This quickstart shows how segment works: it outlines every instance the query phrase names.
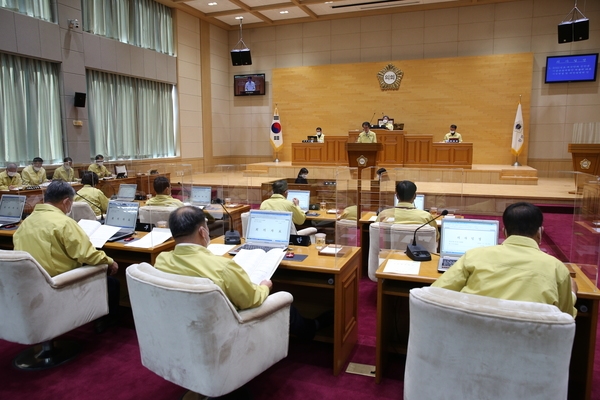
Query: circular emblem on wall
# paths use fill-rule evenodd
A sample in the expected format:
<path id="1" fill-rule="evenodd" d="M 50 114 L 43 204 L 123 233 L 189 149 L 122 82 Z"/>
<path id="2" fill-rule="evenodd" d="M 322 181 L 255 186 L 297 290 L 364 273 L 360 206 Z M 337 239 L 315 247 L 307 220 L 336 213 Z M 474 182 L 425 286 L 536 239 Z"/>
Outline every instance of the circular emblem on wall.
<path id="1" fill-rule="evenodd" d="M 367 165 L 368 159 L 363 155 L 361 155 L 361 156 L 357 158 L 357 162 L 359 166 L 364 167 Z"/>
<path id="2" fill-rule="evenodd" d="M 389 64 L 378 72 L 377 76 L 379 81 L 380 86 L 382 90 L 397 90 L 399 87 L 404 73 L 393 65 Z"/>
<path id="3" fill-rule="evenodd" d="M 591 161 L 588 160 L 584 158 L 585 159 L 581 160 L 580 165 L 581 168 L 586 170 L 590 168 L 591 166 Z"/>

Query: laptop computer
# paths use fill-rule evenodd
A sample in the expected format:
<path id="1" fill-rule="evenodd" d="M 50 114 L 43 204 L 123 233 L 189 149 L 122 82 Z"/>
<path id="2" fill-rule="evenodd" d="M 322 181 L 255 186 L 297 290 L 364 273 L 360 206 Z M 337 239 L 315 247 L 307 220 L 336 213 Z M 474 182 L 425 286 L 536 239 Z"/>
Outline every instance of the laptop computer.
<path id="1" fill-rule="evenodd" d="M 307 141 L 310 142 L 318 142 L 318 139 L 316 135 L 310 135 L 308 136 L 307 137 Z"/>
<path id="2" fill-rule="evenodd" d="M 3 194 L 0 200 L 0 227 L 7 225 L 16 224 L 20 222 L 22 217 L 24 206 L 26 202 L 26 195 L 15 195 Z"/>
<path id="3" fill-rule="evenodd" d="M 139 206 L 139 202 L 131 202 L 114 200 L 116 201 L 109 201 L 105 222 L 105 225 L 108 225 L 121 228 L 120 230 L 113 235 L 108 241 L 113 242 L 134 234 L 138 216 Z"/>
<path id="4" fill-rule="evenodd" d="M 421 194 L 417 194 L 414 203 L 415 208 L 422 210 L 424 210 L 425 200 L 425 195 Z M 394 207 L 396 207 L 398 203 L 398 198 L 394 194 Z"/>
<path id="5" fill-rule="evenodd" d="M 310 191 L 306 190 L 288 190 L 288 194 L 287 199 L 290 201 L 296 197 L 299 201 L 299 206 L 302 210 L 306 212 L 309 210 L 310 202 Z"/>
<path id="6" fill-rule="evenodd" d="M 195 207 L 203 208 L 210 204 L 211 202 L 212 191 L 211 187 L 201 186 L 192 186 L 191 193 L 191 197 L 190 201 L 192 205 L 197 206 Z"/>
<path id="7" fill-rule="evenodd" d="M 449 268 L 468 250 L 478 247 L 490 246 L 497 245 L 499 233 L 499 221 L 493 220 L 462 219 L 450 218 L 444 218 L 441 225 L 440 256 L 438 267 L 438 272 L 445 272 Z"/>
<path id="8" fill-rule="evenodd" d="M 284 211 L 258 210 L 250 210 L 246 232 L 246 243 L 233 249 L 229 254 L 234 255 L 243 249 L 250 249 L 261 248 L 266 251 L 276 248 L 286 249 L 289 244 L 291 225 L 292 227 L 292 213 Z"/>
<path id="9" fill-rule="evenodd" d="M 136 193 L 137 189 L 137 184 L 120 184 L 119 186 L 119 190 L 117 194 L 116 200 L 123 201 L 133 201 L 135 198 Z"/>

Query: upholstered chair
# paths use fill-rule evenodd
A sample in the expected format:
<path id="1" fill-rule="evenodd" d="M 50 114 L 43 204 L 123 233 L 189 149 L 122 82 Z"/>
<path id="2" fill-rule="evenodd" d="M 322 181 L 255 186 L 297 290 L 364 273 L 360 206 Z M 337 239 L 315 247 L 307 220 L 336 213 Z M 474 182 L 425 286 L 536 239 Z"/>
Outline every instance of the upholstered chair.
<path id="1" fill-rule="evenodd" d="M 82 219 L 91 220 L 97 220 L 97 217 L 93 210 L 89 204 L 85 202 L 80 202 L 78 201 L 73 203 L 71 211 L 68 215 L 77 222 Z"/>
<path id="2" fill-rule="evenodd" d="M 261 306 L 238 312 L 218 286 L 208 279 L 171 274 L 159 271 L 147 263 L 130 265 L 125 272 L 143 366 L 165 379 L 199 394 L 212 397 L 222 396 L 240 387 L 286 356 L 288 349 L 289 313 L 292 296 L 286 292 L 278 292 L 270 295 Z"/>
<path id="3" fill-rule="evenodd" d="M 156 225 L 157 221 L 163 221 L 167 222 L 167 228 L 168 226 L 168 220 L 171 213 L 173 211 L 177 208 L 176 207 L 158 206 L 143 206 L 139 208 L 139 217 L 140 223 L 145 224 L 152 224 Z"/>
<path id="4" fill-rule="evenodd" d="M 46 272 L 29 253 L 21 251 L 12 251 L 0 250 L 0 338 L 12 342 L 31 345 L 37 344 L 18 355 L 13 364 L 18 368 L 34 370 L 56 366 L 74 357 L 79 351 L 78 343 L 68 340 L 52 340 L 61 335 L 96 319 L 108 313 L 107 289 L 106 274 L 108 265 L 90 266 L 83 266 L 53 277 Z"/>
<path id="5" fill-rule="evenodd" d="M 435 287 L 411 289 L 409 296 L 410 328 L 404 382 L 404 400 L 436 399 L 477 400 L 493 399 L 498 400 L 566 400 L 567 394 L 570 359 L 575 330 L 575 322 L 571 315 L 562 312 L 553 305 L 499 299 L 457 292 Z"/>

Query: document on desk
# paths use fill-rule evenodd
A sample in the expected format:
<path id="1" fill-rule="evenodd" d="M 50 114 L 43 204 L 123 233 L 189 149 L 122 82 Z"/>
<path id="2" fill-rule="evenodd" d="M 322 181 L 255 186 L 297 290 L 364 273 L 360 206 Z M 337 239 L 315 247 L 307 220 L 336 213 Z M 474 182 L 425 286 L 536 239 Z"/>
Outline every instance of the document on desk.
<path id="1" fill-rule="evenodd" d="M 95 248 L 102 248 L 107 241 L 117 232 L 118 232 L 120 228 L 115 226 L 105 225 L 100 224 L 100 222 L 92 220 L 81 219 L 77 224 L 83 229 L 90 239 L 90 240 Z"/>
<path id="2" fill-rule="evenodd" d="M 399 274 L 406 275 L 418 275 L 420 268 L 420 262 L 405 260 L 399 260 L 389 259 L 386 264 L 384 268 L 384 272 L 389 273 Z"/>
<path id="3" fill-rule="evenodd" d="M 226 254 L 232 249 L 238 245 L 234 245 L 218 244 L 212 243 L 206 248 L 210 251 L 215 255 L 222 256 Z"/>
<path id="4" fill-rule="evenodd" d="M 129 243 L 124 246 L 128 247 L 149 248 L 154 247 L 163 243 L 172 237 L 170 229 L 166 228 L 154 228 L 151 232 L 139 240 Z"/>
<path id="5" fill-rule="evenodd" d="M 257 249 L 249 250 L 243 249 L 232 259 L 247 272 L 251 281 L 252 282 L 258 285 L 262 280 L 270 279 L 284 257 L 286 252 L 286 249 L 276 248 L 266 252 L 261 249 Z"/>

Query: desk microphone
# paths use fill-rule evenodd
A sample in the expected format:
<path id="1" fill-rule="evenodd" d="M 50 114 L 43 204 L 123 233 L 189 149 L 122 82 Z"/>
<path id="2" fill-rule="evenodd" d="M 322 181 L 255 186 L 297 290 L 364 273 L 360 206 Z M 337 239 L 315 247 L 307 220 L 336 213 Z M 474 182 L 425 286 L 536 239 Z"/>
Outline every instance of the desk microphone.
<path id="1" fill-rule="evenodd" d="M 102 209 L 99 205 L 95 203 L 78 193 L 75 195 L 78 196 L 82 198 L 84 200 L 91 205 L 95 207 L 100 211 L 101 215 L 101 221 L 105 220 L 104 219 Z"/>
<path id="2" fill-rule="evenodd" d="M 417 231 L 426 225 L 440 217 L 448 214 L 448 210 L 443 210 L 439 215 L 433 218 L 417 228 L 414 233 L 412 244 L 407 245 L 406 253 L 409 258 L 414 261 L 431 261 L 431 254 L 421 246 L 416 244 L 416 237 Z"/>
<path id="3" fill-rule="evenodd" d="M 230 245 L 236 245 L 241 244 L 241 240 L 240 233 L 233 229 L 233 220 L 230 214 L 226 208 L 223 204 L 221 199 L 217 198 L 214 201 L 214 203 L 220 204 L 228 216 L 229 220 L 230 230 L 226 231 L 225 236 L 224 243 Z"/>

